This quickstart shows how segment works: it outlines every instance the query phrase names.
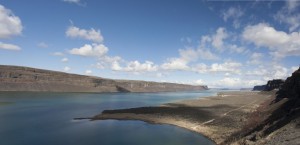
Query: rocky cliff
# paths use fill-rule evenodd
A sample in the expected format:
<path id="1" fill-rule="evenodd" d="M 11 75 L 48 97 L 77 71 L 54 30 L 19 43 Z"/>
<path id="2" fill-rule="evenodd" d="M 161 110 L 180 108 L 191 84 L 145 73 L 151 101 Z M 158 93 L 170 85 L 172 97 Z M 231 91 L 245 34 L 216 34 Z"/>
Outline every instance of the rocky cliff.
<path id="1" fill-rule="evenodd" d="M 279 87 L 274 100 L 270 101 L 270 103 L 266 102 L 260 105 L 260 106 L 253 114 L 249 115 L 249 119 L 253 125 L 249 127 L 249 124 L 246 129 L 236 133 L 236 138 L 243 138 L 237 143 L 241 144 L 250 145 L 254 144 L 261 145 L 272 145 L 276 144 L 285 145 L 300 145 L 300 82 L 300 68 L 293 73 L 291 77 L 288 77 L 283 84 L 281 80 L 275 81 L 268 81 L 269 87 Z M 261 92 L 264 93 L 269 93 L 267 92 Z"/>
<path id="2" fill-rule="evenodd" d="M 280 89 L 283 84 L 284 84 L 284 80 L 279 79 L 276 79 L 272 80 L 268 81 L 268 82 L 264 90 L 265 91 L 270 91 L 276 89 Z"/>
<path id="3" fill-rule="evenodd" d="M 266 86 L 267 85 L 256 85 L 258 86 L 253 86 L 255 87 L 251 90 L 256 91 L 261 91 L 265 90 Z"/>
<path id="4" fill-rule="evenodd" d="M 0 65 L 0 91 L 38 91 L 61 92 L 156 92 L 179 91 L 192 91 L 209 89 L 205 86 L 197 86 L 180 84 L 170 83 L 163 83 L 143 81 L 123 80 L 115 80 L 97 77 L 87 76 L 60 72 L 33 68 L 14 66 L 10 66 Z"/>
<path id="5" fill-rule="evenodd" d="M 274 80 L 269 80 L 267 84 L 266 85 L 262 85 L 254 86 L 253 91 L 270 91 L 276 89 L 280 89 L 283 84 L 284 84 L 284 80 L 278 79 L 272 79 Z"/>

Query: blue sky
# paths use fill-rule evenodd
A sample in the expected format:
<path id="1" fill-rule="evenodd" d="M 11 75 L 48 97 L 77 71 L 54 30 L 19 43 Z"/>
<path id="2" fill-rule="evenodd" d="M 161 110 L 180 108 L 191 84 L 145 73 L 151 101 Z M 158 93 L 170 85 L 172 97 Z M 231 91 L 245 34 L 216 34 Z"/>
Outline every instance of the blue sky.
<path id="1" fill-rule="evenodd" d="M 238 1 L 172 0 L 38 0 L 19 1 L 15 0 L 0 0 L 0 64 L 35 67 L 45 69 L 117 79 L 127 79 L 207 85 L 211 87 L 228 87 L 232 88 L 249 87 L 254 85 L 265 84 L 268 79 L 284 79 L 300 66 L 300 1 Z"/>

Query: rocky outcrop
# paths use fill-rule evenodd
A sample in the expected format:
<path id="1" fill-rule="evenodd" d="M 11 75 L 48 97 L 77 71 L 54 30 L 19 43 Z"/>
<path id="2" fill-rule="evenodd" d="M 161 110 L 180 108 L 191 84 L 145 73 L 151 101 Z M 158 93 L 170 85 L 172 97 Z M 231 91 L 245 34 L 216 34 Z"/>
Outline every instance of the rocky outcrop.
<path id="1" fill-rule="evenodd" d="M 241 137 L 240 144 L 258 144 L 271 145 L 275 144 L 288 145 L 296 145 L 300 144 L 300 89 L 300 68 L 294 72 L 290 78 L 289 76 L 283 84 L 280 80 L 268 82 L 269 88 L 275 87 L 275 88 L 279 87 L 279 89 L 276 93 L 275 99 L 271 103 L 267 103 L 261 104 L 258 110 L 250 116 L 249 115 L 249 120 L 255 118 L 263 120 L 255 123 L 255 127 L 253 127 L 249 130 L 238 132 L 236 133 L 239 135 L 234 137 Z M 265 117 L 265 119 L 260 119 Z"/>
<path id="2" fill-rule="evenodd" d="M 287 78 L 285 82 L 282 86 L 280 90 L 278 91 L 278 95 L 277 97 L 278 99 L 283 98 L 295 99 L 300 100 L 300 68 L 292 74 L 292 76 Z"/>
<path id="3" fill-rule="evenodd" d="M 264 90 L 265 91 L 270 91 L 276 89 L 280 89 L 283 84 L 284 84 L 284 80 L 279 79 L 276 79 L 272 80 L 268 81 L 268 82 Z"/>
<path id="4" fill-rule="evenodd" d="M 60 72 L 33 68 L 14 66 L 10 66 L 0 65 L 0 91 L 38 91 L 61 92 L 156 92 L 179 91 L 192 91 L 209 89 L 205 86 L 197 86 L 181 84 L 169 83 L 163 83 L 143 81 L 123 80 L 115 80 L 98 77 L 87 76 Z"/>
<path id="5" fill-rule="evenodd" d="M 270 91 L 276 89 L 280 89 L 283 84 L 284 84 L 284 80 L 279 79 L 275 79 L 273 80 L 269 80 L 267 84 L 265 85 L 260 85 L 254 86 L 253 91 Z"/>
<path id="6" fill-rule="evenodd" d="M 253 86 L 255 87 L 251 90 L 254 91 L 261 91 L 265 90 L 266 86 L 267 85 L 256 85 L 258 86 Z"/>

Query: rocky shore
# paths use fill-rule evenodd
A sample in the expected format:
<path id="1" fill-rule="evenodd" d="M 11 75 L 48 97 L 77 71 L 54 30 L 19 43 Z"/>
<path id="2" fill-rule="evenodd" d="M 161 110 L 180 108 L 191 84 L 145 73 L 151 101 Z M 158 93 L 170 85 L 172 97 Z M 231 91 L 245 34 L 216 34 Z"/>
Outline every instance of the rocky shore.
<path id="1" fill-rule="evenodd" d="M 185 128 L 196 132 L 208 137 L 217 144 L 222 144 L 236 132 L 240 130 L 247 122 L 249 120 L 248 115 L 255 111 L 258 106 L 267 100 L 270 100 L 274 96 L 274 92 L 265 93 L 240 91 L 238 92 L 228 92 L 220 93 L 216 96 L 201 98 L 194 100 L 188 100 L 175 103 L 165 104 L 161 106 L 135 108 L 116 110 L 105 110 L 100 114 L 87 119 L 96 120 L 116 119 L 119 120 L 140 120 L 152 123 L 165 124 L 169 124 Z"/>
<path id="2" fill-rule="evenodd" d="M 152 123 L 166 124 L 170 124 L 185 128 L 202 134 L 213 140 L 217 144 L 264 145 L 300 145 L 300 68 L 292 74 L 292 76 L 287 78 L 285 82 L 279 81 L 273 85 L 268 86 L 279 88 L 272 91 L 254 92 L 246 92 L 244 91 L 220 93 L 216 96 L 201 98 L 197 100 L 188 100 L 180 102 L 167 104 L 160 106 L 134 108 L 114 110 L 104 110 L 101 114 L 88 118 L 92 120 L 104 120 L 108 119 L 129 120 L 141 120 Z"/>
<path id="3" fill-rule="evenodd" d="M 0 65 L 0 91 L 36 91 L 59 92 L 158 92 L 191 91 L 195 91 L 204 90 L 208 89 L 207 86 L 200 86 L 170 83 L 162 83 L 145 81 L 125 80 L 116 80 L 97 77 L 80 75 L 40 69 L 25 67 Z"/>

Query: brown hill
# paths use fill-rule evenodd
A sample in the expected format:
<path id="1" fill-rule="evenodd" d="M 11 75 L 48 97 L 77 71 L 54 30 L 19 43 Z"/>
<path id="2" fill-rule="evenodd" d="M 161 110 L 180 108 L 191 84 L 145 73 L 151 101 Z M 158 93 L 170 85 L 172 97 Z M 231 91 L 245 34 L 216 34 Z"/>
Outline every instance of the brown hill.
<path id="1" fill-rule="evenodd" d="M 205 86 L 198 86 L 181 84 L 169 83 L 162 83 L 145 81 L 123 80 L 115 80 L 98 77 L 87 76 L 60 72 L 26 67 L 14 66 L 10 66 L 0 65 L 0 91 L 38 91 L 61 92 L 157 92 L 180 91 L 190 91 L 205 90 L 208 88 Z"/>

